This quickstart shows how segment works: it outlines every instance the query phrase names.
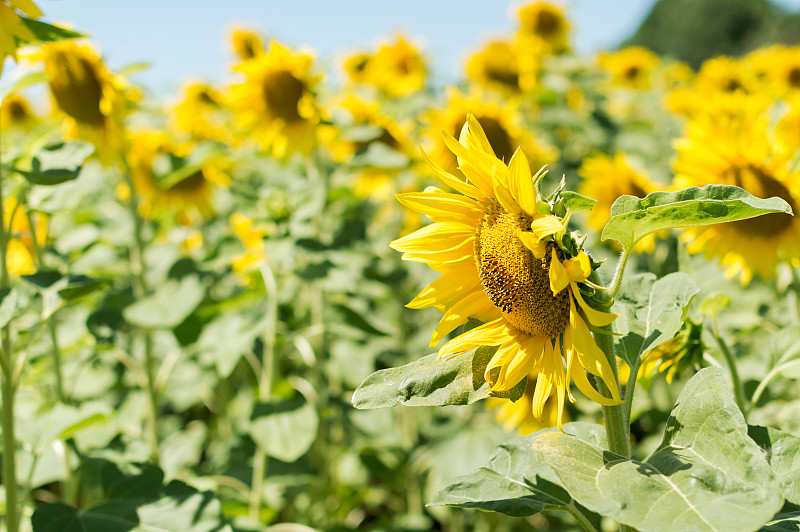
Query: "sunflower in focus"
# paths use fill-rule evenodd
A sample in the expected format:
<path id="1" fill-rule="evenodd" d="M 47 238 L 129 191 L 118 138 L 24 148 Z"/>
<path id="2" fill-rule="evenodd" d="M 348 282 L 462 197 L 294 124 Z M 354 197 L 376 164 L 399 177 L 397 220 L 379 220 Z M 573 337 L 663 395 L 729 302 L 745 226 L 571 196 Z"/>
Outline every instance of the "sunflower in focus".
<path id="1" fill-rule="evenodd" d="M 786 201 L 795 213 L 800 205 L 800 172 L 791 164 L 795 151 L 787 151 L 773 145 L 768 113 L 762 111 L 762 104 L 748 99 L 735 109 L 725 109 L 725 113 L 712 113 L 695 119 L 688 124 L 686 137 L 675 141 L 677 156 L 674 166 L 676 187 L 680 188 L 710 184 L 726 184 L 740 187 L 757 197 L 766 198 L 777 196 Z M 774 213 L 747 220 L 687 229 L 683 238 L 689 242 L 687 248 L 690 253 L 704 252 L 705 256 L 718 258 L 728 277 L 739 275 L 743 285 L 748 284 L 755 273 L 765 279 L 772 277 L 778 263 L 800 258 L 800 218 L 782 213 Z"/>
<path id="2" fill-rule="evenodd" d="M 496 409 L 496 417 L 503 425 L 505 430 L 510 431 L 515 430 L 521 435 L 528 435 L 542 429 L 558 426 L 559 406 L 556 401 L 555 390 L 551 390 L 550 394 L 545 400 L 541 419 L 536 419 L 533 415 L 533 402 L 536 390 L 536 374 L 528 377 L 525 390 L 521 398 L 516 401 L 502 398 L 490 397 L 487 401 L 487 408 Z M 569 415 L 565 411 L 562 415 L 562 422 L 569 422 Z"/>
<path id="3" fill-rule="evenodd" d="M 29 218 L 15 197 L 9 196 L 3 200 L 4 225 L 9 229 L 9 237 L 6 243 L 6 266 L 9 274 L 15 276 L 32 274 L 36 272 L 38 259 L 37 248 L 44 246 L 47 235 L 47 218 L 43 213 L 31 212 Z"/>
<path id="4" fill-rule="evenodd" d="M 530 48 L 523 50 L 521 46 L 507 40 L 498 39 L 487 42 L 483 48 L 469 57 L 466 64 L 467 78 L 482 87 L 512 95 L 530 91 L 536 87 L 538 74 L 540 70 L 541 54 L 533 52 Z"/>
<path id="5" fill-rule="evenodd" d="M 107 163 L 120 153 L 123 133 L 121 120 L 126 111 L 126 98 L 136 98 L 135 92 L 128 90 L 125 81 L 108 70 L 98 53 L 89 43 L 70 40 L 43 45 L 28 57 L 32 60 L 39 60 L 43 62 L 55 110 L 65 116 L 64 125 L 68 137 L 93 143 L 102 162 Z"/>
<path id="6" fill-rule="evenodd" d="M 229 123 L 227 113 L 224 107 L 224 99 L 222 94 L 214 88 L 202 82 L 190 82 L 183 87 L 183 95 L 181 101 L 173 107 L 172 122 L 177 130 L 186 132 L 193 138 L 199 140 L 215 140 L 225 143 L 228 136 Z"/>
<path id="7" fill-rule="evenodd" d="M 446 342 L 438 351 L 442 358 L 457 355 L 480 346 L 499 346 L 484 372 L 492 392 L 506 392 L 532 374 L 537 378 L 531 408 L 535 419 L 542 419 L 547 398 L 555 389 L 558 427 L 562 426 L 564 398 L 574 399 L 569 390 L 571 380 L 590 399 L 607 406 L 620 403 L 618 387 L 613 369 L 591 335 L 587 322 L 598 327 L 609 325 L 617 316 L 594 308 L 584 299 L 583 290 L 592 291 L 588 278 L 594 265 L 571 232 L 566 231 L 566 221 L 547 212 L 537 188 L 544 171 L 532 176 L 527 157 L 518 149 L 507 165 L 497 157 L 480 123 L 470 114 L 458 140 L 443 131 L 446 144 L 459 159 L 459 167 L 468 182 L 440 168 L 422 152 L 435 174 L 448 186 L 462 194 L 449 193 L 431 186 L 422 193 L 398 194 L 399 201 L 407 207 L 428 216 L 435 222 L 390 244 L 403 254 L 403 260 L 426 263 L 441 275 L 407 305 L 411 308 L 436 307 L 445 313 L 431 337 L 432 347 L 472 317 L 485 323 Z M 613 395 L 606 398 L 591 386 L 584 370 L 600 378 Z"/>
<path id="8" fill-rule="evenodd" d="M 602 52 L 598 54 L 597 61 L 600 67 L 610 75 L 612 84 L 618 86 L 641 90 L 649 89 L 651 85 L 651 73 L 659 65 L 659 59 L 654 53 L 647 49 L 640 47 L 630 47 L 616 52 Z"/>
<path id="9" fill-rule="evenodd" d="M 267 52 L 238 64 L 233 69 L 245 76 L 244 82 L 230 86 L 230 104 L 237 117 L 242 135 L 247 138 L 253 135 L 263 148 L 271 151 L 275 156 L 282 157 L 291 152 L 309 153 L 316 142 L 316 126 L 320 118 L 313 91 L 320 78 L 312 73 L 313 57 L 309 54 L 292 50 L 275 41 L 271 41 Z"/>
<path id="10" fill-rule="evenodd" d="M 244 61 L 254 58 L 265 53 L 264 45 L 260 36 L 254 31 L 244 28 L 237 27 L 232 30 L 230 37 L 231 47 L 234 53 L 239 60 Z"/>
<path id="11" fill-rule="evenodd" d="M 202 156 L 197 160 L 193 160 L 192 145 L 175 145 L 164 131 L 146 131 L 132 136 L 129 157 L 129 163 L 136 193 L 141 197 L 140 212 L 144 217 L 155 218 L 167 211 L 177 216 L 179 222 L 186 225 L 195 223 L 213 214 L 212 195 L 216 186 L 228 186 L 230 181 L 225 171 L 225 160 L 219 155 Z"/>
<path id="12" fill-rule="evenodd" d="M 520 37 L 533 39 L 542 43 L 553 53 L 559 53 L 569 49 L 569 32 L 570 26 L 563 9 L 556 4 L 544 1 L 536 1 L 523 6 L 517 11 L 520 25 L 519 30 Z"/>
<path id="13" fill-rule="evenodd" d="M 44 15 L 32 0 L 0 0 L 0 75 L 6 57 L 17 59 L 16 51 L 18 46 L 18 41 L 27 42 L 35 41 L 36 37 L 31 30 L 24 22 L 18 11 L 30 18 L 35 19 Z"/>
<path id="14" fill-rule="evenodd" d="M 519 124 L 519 113 L 516 105 L 508 101 L 504 102 L 478 91 L 466 95 L 457 89 L 453 88 L 448 91 L 447 103 L 440 109 L 435 109 L 429 113 L 428 120 L 431 125 L 428 131 L 428 137 L 432 138 L 431 159 L 446 171 L 452 173 L 457 171 L 458 163 L 457 158 L 448 147 L 440 134 L 442 130 L 453 136 L 458 135 L 465 123 L 465 116 L 470 112 L 481 125 L 496 156 L 507 163 L 518 146 L 533 166 L 538 167 L 550 163 L 558 157 L 558 150 L 533 136 Z"/>
<path id="15" fill-rule="evenodd" d="M 0 105 L 0 130 L 17 129 L 28 130 L 33 126 L 40 122 L 40 118 L 36 115 L 27 99 L 18 94 L 11 94 L 3 99 Z"/>
<path id="16" fill-rule="evenodd" d="M 630 195 L 642 198 L 651 192 L 658 190 L 655 184 L 642 172 L 634 168 L 626 155 L 622 153 L 615 153 L 613 157 L 603 154 L 597 154 L 584 159 L 578 173 L 583 178 L 578 188 L 578 193 L 597 200 L 596 204 L 589 214 L 588 226 L 597 231 L 601 230 L 610 219 L 611 207 L 615 200 L 623 195 Z M 655 245 L 655 235 L 651 234 L 638 242 L 634 249 L 643 252 L 651 252 Z"/>

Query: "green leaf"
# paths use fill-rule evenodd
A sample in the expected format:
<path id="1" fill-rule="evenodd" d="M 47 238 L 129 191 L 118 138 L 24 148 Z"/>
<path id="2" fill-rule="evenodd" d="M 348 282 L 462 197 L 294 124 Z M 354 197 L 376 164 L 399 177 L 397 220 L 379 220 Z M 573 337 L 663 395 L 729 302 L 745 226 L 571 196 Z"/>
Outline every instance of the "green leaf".
<path id="1" fill-rule="evenodd" d="M 624 195 L 617 199 L 612 206 L 610 219 L 602 230 L 601 240 L 613 239 L 619 241 L 627 249 L 632 249 L 635 244 L 646 235 L 663 229 L 698 226 L 742 220 L 770 213 L 781 213 L 792 214 L 791 207 L 783 200 L 777 197 L 766 199 L 757 198 L 739 187 L 728 185 L 707 185 L 703 187 L 692 187 L 674 192 L 652 192 L 642 199 L 632 196 Z"/>
<path id="2" fill-rule="evenodd" d="M 0 327 L 7 325 L 14 315 L 18 304 L 18 292 L 10 288 L 0 288 Z"/>
<path id="3" fill-rule="evenodd" d="M 356 167 L 382 168 L 385 169 L 397 169 L 406 167 L 409 163 L 409 158 L 402 153 L 388 146 L 382 142 L 371 142 L 363 153 L 358 154 L 352 159 L 351 164 Z"/>
<path id="4" fill-rule="evenodd" d="M 783 486 L 783 495 L 785 499 L 794 504 L 800 504 L 800 438 L 790 434 L 771 427 L 749 426 L 748 433 L 765 452 L 773 472 Z"/>
<path id="5" fill-rule="evenodd" d="M 257 404 L 251 417 L 249 432 L 256 443 L 270 455 L 285 462 L 294 462 L 307 452 L 317 437 L 319 421 L 318 416 L 312 405 L 302 400 L 292 400 L 287 401 Z"/>
<path id="6" fill-rule="evenodd" d="M 22 22 L 31 30 L 35 37 L 35 40 L 23 42 L 27 44 L 53 42 L 84 37 L 87 35 L 78 32 L 44 22 L 39 20 L 35 20 L 21 15 Z"/>
<path id="7" fill-rule="evenodd" d="M 58 290 L 58 294 L 62 299 L 67 300 L 75 299 L 82 296 L 93 292 L 105 285 L 106 282 L 88 277 L 83 275 L 75 275 L 73 276 L 69 276 L 67 284 L 65 287 Z"/>
<path id="8" fill-rule="evenodd" d="M 55 185 L 76 179 L 81 172 L 85 159 L 94 152 L 94 146 L 90 143 L 79 141 L 69 141 L 46 146 L 33 157 L 30 171 L 14 168 L 14 171 L 20 174 L 33 184 L 49 186 Z"/>
<path id="9" fill-rule="evenodd" d="M 439 358 L 437 352 L 400 367 L 380 370 L 369 376 L 354 393 L 352 400 L 354 406 L 360 409 L 392 407 L 401 404 L 408 406 L 433 406 L 470 404 L 490 396 L 489 387 L 484 378 L 484 369 L 493 355 L 494 349 L 481 347 L 448 359 Z"/>
<path id="10" fill-rule="evenodd" d="M 616 321 L 618 331 L 625 335 L 618 343 L 618 351 L 631 367 L 639 357 L 674 337 L 679 331 L 688 311 L 689 305 L 699 289 L 687 274 L 676 271 L 656 281 L 653 273 L 646 273 L 624 278 L 622 286 L 616 298 L 614 310 L 621 315 Z"/>
<path id="11" fill-rule="evenodd" d="M 704 531 L 752 531 L 769 521 L 782 505 L 781 486 L 774 476 L 760 448 L 747 435 L 747 427 L 736 405 L 723 369 L 707 368 L 700 371 L 687 383 L 669 417 L 662 444 L 644 463 L 624 458 L 567 434 L 556 432 L 540 434 L 533 442 L 533 452 L 552 469 L 559 482 L 576 501 L 591 510 L 643 531 L 691 530 Z"/>
<path id="12" fill-rule="evenodd" d="M 123 313 L 126 321 L 136 326 L 161 329 L 171 329 L 185 320 L 204 298 L 205 291 L 197 277 L 193 276 L 186 276 L 179 281 L 169 281 L 158 287 L 156 292 L 133 303 L 124 309 Z"/>
<path id="13" fill-rule="evenodd" d="M 0 101 L 11 95 L 19 92 L 31 86 L 48 81 L 47 75 L 42 71 L 35 72 L 31 72 L 21 77 L 9 87 L 7 89 L 0 91 Z"/>
<path id="14" fill-rule="evenodd" d="M 32 453 L 42 455 L 55 440 L 65 440 L 72 437 L 81 430 L 107 419 L 110 412 L 106 404 L 93 402 L 76 407 L 58 404 L 49 411 L 39 413 L 27 422 L 19 425 L 18 436 L 21 441 L 25 443 Z"/>
<path id="15" fill-rule="evenodd" d="M 493 511 L 517 517 L 533 515 L 544 510 L 565 509 L 574 502 L 566 491 L 558 485 L 558 479 L 545 462 L 541 461 L 531 450 L 534 439 L 547 432 L 552 432 L 556 429 L 546 429 L 529 436 L 518 437 L 499 446 L 486 465 L 475 471 L 457 478 L 439 492 L 427 506 L 444 505 Z M 599 425 L 577 422 L 565 424 L 562 429 L 567 433 L 601 446 L 606 444 L 604 428 Z"/>
<path id="16" fill-rule="evenodd" d="M 373 326 L 363 315 L 344 304 L 335 304 L 334 306 L 342 315 L 344 322 L 369 334 L 375 336 L 388 336 L 388 333 L 380 330 Z"/>
<path id="17" fill-rule="evenodd" d="M 35 273 L 27 275 L 21 275 L 20 277 L 26 281 L 40 288 L 48 288 L 62 278 L 62 276 L 58 271 L 52 270 L 40 270 Z"/>
<path id="18" fill-rule="evenodd" d="M 567 207 L 573 212 L 584 211 L 589 211 L 597 204 L 597 200 L 592 199 L 571 191 L 564 191 L 560 193 L 560 198 L 555 207 L 556 214 L 563 216 L 566 212 Z"/>
<path id="19" fill-rule="evenodd" d="M 713 320 L 721 310 L 731 305 L 731 298 L 727 294 L 719 293 L 707 297 L 701 302 L 698 308 L 699 313 L 711 317 Z"/>
<path id="20" fill-rule="evenodd" d="M 763 532 L 797 532 L 800 528 L 800 512 L 791 512 L 789 513 L 780 513 L 774 516 L 773 520 L 767 523 L 763 528 L 759 529 Z"/>

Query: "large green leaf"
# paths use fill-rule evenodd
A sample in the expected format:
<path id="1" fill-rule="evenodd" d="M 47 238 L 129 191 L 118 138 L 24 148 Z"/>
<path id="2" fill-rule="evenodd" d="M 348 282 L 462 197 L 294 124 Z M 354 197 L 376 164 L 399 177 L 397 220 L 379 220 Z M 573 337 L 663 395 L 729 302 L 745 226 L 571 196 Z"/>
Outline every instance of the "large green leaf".
<path id="1" fill-rule="evenodd" d="M 782 513 L 775 515 L 773 519 L 762 528 L 760 530 L 763 532 L 797 532 L 800 528 L 800 512 L 791 512 L 787 513 Z"/>
<path id="2" fill-rule="evenodd" d="M 197 277 L 193 276 L 186 276 L 179 281 L 170 281 L 159 286 L 156 292 L 133 303 L 124 309 L 123 313 L 126 320 L 131 324 L 142 327 L 169 329 L 173 328 L 182 322 L 197 307 L 204 297 L 205 291 Z"/>
<path id="3" fill-rule="evenodd" d="M 435 353 L 400 367 L 381 370 L 370 375 L 355 391 L 352 400 L 353 405 L 360 409 L 389 407 L 399 405 L 420 406 L 465 405 L 490 397 L 489 385 L 484 378 L 484 371 L 494 352 L 494 348 L 480 347 L 448 359 L 441 358 Z M 513 400 L 518 399 L 524 391 L 525 380 L 507 395 Z"/>
<path id="4" fill-rule="evenodd" d="M 772 470 L 783 486 L 783 495 L 790 503 L 800 504 L 800 438 L 788 433 L 770 427 L 750 426 L 748 433 L 765 452 Z"/>
<path id="5" fill-rule="evenodd" d="M 302 400 L 292 400 L 287 401 L 257 404 L 251 417 L 249 432 L 258 445 L 270 455 L 285 462 L 293 462 L 307 452 L 317 437 L 319 421 L 318 415 L 312 405 Z"/>
<path id="6" fill-rule="evenodd" d="M 613 239 L 619 241 L 627 249 L 631 249 L 640 239 L 649 234 L 663 229 L 698 226 L 742 220 L 770 213 L 792 213 L 791 207 L 783 200 L 777 197 L 766 199 L 757 198 L 739 187 L 728 185 L 707 185 L 703 187 L 692 187 L 674 192 L 652 192 L 642 199 L 632 196 L 624 195 L 617 199 L 612 206 L 609 220 L 603 229 L 601 236 L 602 240 Z"/>
<path id="7" fill-rule="evenodd" d="M 438 493 L 428 506 L 446 505 L 500 512 L 512 516 L 527 516 L 546 510 L 567 509 L 573 502 L 569 494 L 558 484 L 558 480 L 547 464 L 539 459 L 531 450 L 534 439 L 555 429 L 546 429 L 533 435 L 516 438 L 499 446 L 486 465 L 471 473 L 457 478 Z M 604 428 L 599 425 L 577 422 L 565 424 L 563 428 L 566 433 L 600 446 L 606 445 Z"/>
<path id="8" fill-rule="evenodd" d="M 576 501 L 591 510 L 644 531 L 703 530 L 716 531 L 752 531 L 767 523 L 783 504 L 780 484 L 773 474 L 762 451 L 747 434 L 747 427 L 736 405 L 723 371 L 718 368 L 706 368 L 697 373 L 686 385 L 670 415 L 662 444 L 644 463 L 624 458 L 566 433 L 550 432 L 534 437 L 533 450 L 554 472 L 559 482 Z"/>
<path id="9" fill-rule="evenodd" d="M 76 179 L 82 170 L 84 162 L 88 156 L 94 152 L 94 146 L 90 143 L 79 141 L 69 141 L 46 146 L 33 157 L 30 170 L 13 169 L 33 184 L 44 185 L 55 185 Z"/>
<path id="10" fill-rule="evenodd" d="M 49 24 L 43 21 L 21 16 L 22 21 L 34 35 L 35 39 L 30 41 L 23 41 L 24 44 L 30 44 L 44 42 L 52 42 L 85 37 L 86 35 L 69 29 Z"/>
<path id="11" fill-rule="evenodd" d="M 645 273 L 625 278 L 620 291 L 616 298 L 614 310 L 620 313 L 620 317 L 615 322 L 620 333 L 626 335 L 618 341 L 618 352 L 631 366 L 642 355 L 674 337 L 680 329 L 692 300 L 699 290 L 690 277 L 686 273 L 676 272 L 657 280 L 653 273 Z"/>

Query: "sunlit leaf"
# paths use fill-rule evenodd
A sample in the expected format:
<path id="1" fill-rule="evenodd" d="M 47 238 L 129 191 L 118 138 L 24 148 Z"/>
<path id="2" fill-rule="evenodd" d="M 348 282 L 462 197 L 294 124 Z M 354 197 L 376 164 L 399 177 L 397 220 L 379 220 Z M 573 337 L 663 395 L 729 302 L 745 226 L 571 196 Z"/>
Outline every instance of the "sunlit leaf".
<path id="1" fill-rule="evenodd" d="M 619 241 L 627 249 L 632 249 L 635 244 L 646 235 L 663 229 L 698 226 L 743 220 L 770 213 L 792 213 L 791 207 L 783 200 L 777 197 L 766 199 L 757 198 L 739 187 L 728 185 L 707 185 L 703 187 L 692 187 L 674 192 L 654 192 L 641 199 L 634 196 L 623 195 L 612 204 L 610 219 L 602 230 L 601 240 L 613 239 Z"/>
<path id="2" fill-rule="evenodd" d="M 195 309 L 205 296 L 205 290 L 196 276 L 187 276 L 179 281 L 169 281 L 158 287 L 154 294 L 143 298 L 126 307 L 123 312 L 125 319 L 131 324 L 142 327 L 169 329 L 178 325 Z"/>
<path id="3" fill-rule="evenodd" d="M 800 438 L 793 435 L 771 427 L 749 426 L 748 433 L 765 452 L 772 470 L 783 486 L 783 495 L 790 503 L 800 504 Z"/>
<path id="4" fill-rule="evenodd" d="M 55 185 L 76 179 L 82 170 L 84 162 L 88 156 L 94 152 L 94 146 L 90 143 L 79 141 L 70 141 L 49 145 L 37 152 L 31 162 L 29 171 L 14 167 L 14 171 L 20 174 L 33 184 L 42 185 Z"/>
<path id="5" fill-rule="evenodd" d="M 301 399 L 281 402 L 263 403 L 256 406 L 251 417 L 249 432 L 258 445 L 270 455 L 285 462 L 293 462 L 307 452 L 317 437 L 319 418 L 313 406 Z"/>

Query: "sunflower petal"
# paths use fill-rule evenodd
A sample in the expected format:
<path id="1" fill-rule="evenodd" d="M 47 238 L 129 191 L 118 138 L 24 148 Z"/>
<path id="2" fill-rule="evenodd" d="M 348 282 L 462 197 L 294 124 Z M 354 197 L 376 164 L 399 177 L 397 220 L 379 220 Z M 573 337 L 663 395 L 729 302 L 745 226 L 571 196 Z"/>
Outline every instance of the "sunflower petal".
<path id="1" fill-rule="evenodd" d="M 463 194 L 479 201 L 486 199 L 487 195 L 473 185 L 469 184 L 446 171 L 433 162 L 424 150 L 420 149 L 423 159 L 434 172 L 445 184 Z"/>
<path id="2" fill-rule="evenodd" d="M 509 169 L 510 173 L 509 182 L 509 187 L 513 196 L 523 211 L 532 216 L 536 213 L 536 196 L 531 177 L 531 173 L 530 166 L 524 153 L 519 149 L 517 149 L 509 162 Z"/>
<path id="3" fill-rule="evenodd" d="M 608 325 L 614 321 L 619 315 L 611 313 L 600 311 L 589 306 L 584 299 L 576 283 L 570 282 L 571 291 L 577 302 L 591 324 L 598 327 L 602 327 Z"/>
<path id="4" fill-rule="evenodd" d="M 507 340 L 513 338 L 514 334 L 503 317 L 493 321 L 472 329 L 453 339 L 440 348 L 439 353 L 439 358 L 452 354 L 460 353 L 482 345 L 487 345 L 492 346 L 501 344 Z"/>
<path id="5" fill-rule="evenodd" d="M 548 272 L 551 291 L 552 291 L 553 295 L 556 295 L 569 285 L 570 281 L 569 275 L 563 264 L 558 258 L 555 247 L 553 247 L 551 251 L 551 258 Z"/>

